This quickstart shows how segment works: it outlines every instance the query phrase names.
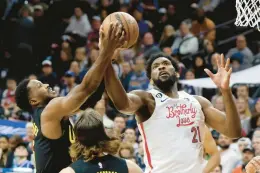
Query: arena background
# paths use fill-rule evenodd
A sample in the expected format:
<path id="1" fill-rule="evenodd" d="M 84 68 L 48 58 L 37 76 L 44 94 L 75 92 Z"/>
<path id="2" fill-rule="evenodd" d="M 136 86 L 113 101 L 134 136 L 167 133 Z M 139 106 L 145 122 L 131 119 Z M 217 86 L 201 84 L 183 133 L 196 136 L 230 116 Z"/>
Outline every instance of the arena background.
<path id="1" fill-rule="evenodd" d="M 147 90 L 151 87 L 145 73 L 145 63 L 151 54 L 161 51 L 173 56 L 179 62 L 180 70 L 180 80 L 186 81 L 186 84 L 179 84 L 179 88 L 191 94 L 203 95 L 210 100 L 217 109 L 224 111 L 225 107 L 220 93 L 217 89 L 205 86 L 187 85 L 188 80 L 208 77 L 202 69 L 208 68 L 215 72 L 218 53 L 224 53 L 225 57 L 231 58 L 231 65 L 233 69 L 233 73 L 254 67 L 259 69 L 260 59 L 260 51 L 259 32 L 255 28 L 238 27 L 234 25 L 236 15 L 235 1 L 227 0 L 111 0 L 84 0 L 80 1 L 70 0 L 0 0 L 0 73 L 1 77 L 0 84 L 0 97 L 1 101 L 0 112 L 0 168 L 4 168 L 2 172 L 7 170 L 17 172 L 17 159 L 25 159 L 15 154 L 15 148 L 23 142 L 28 153 L 28 164 L 24 167 L 30 168 L 34 167 L 32 147 L 33 135 L 33 127 L 31 120 L 30 113 L 19 110 L 15 103 L 14 92 L 18 82 L 25 78 L 38 79 L 45 83 L 49 83 L 61 96 L 65 96 L 83 77 L 97 57 L 99 53 L 98 47 L 99 29 L 103 19 L 112 12 L 121 11 L 127 12 L 134 16 L 138 22 L 140 33 L 139 40 L 133 48 L 121 52 L 114 67 L 126 91 L 137 89 Z M 239 173 L 243 171 L 243 166 L 250 160 L 253 155 L 260 155 L 260 137 L 256 135 L 260 124 L 260 88 L 256 79 L 252 82 L 243 76 L 232 87 L 241 120 L 243 130 L 241 139 L 232 141 L 213 130 L 212 134 L 217 143 L 223 142 L 230 147 L 224 151 L 220 149 L 222 169 L 222 173 Z M 119 157 L 130 159 L 136 162 L 144 170 L 142 141 L 134 117 L 120 114 L 115 110 L 110 100 L 103 93 L 103 99 L 93 106 L 104 116 L 104 124 L 108 131 L 114 128 L 124 133 L 123 142 L 118 153 Z M 258 77 L 259 70 L 250 73 L 250 80 Z M 248 148 L 247 152 L 243 152 L 243 148 Z M 71 119 L 76 120 L 77 114 Z M 77 22 L 75 15 L 79 18 Z"/>

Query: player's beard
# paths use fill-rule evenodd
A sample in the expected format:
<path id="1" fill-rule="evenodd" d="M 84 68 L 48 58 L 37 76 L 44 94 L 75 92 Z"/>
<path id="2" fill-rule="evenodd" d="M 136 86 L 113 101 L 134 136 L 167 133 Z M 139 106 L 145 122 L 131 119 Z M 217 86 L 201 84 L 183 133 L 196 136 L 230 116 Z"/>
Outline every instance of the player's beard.
<path id="1" fill-rule="evenodd" d="M 228 144 L 224 144 L 226 145 L 219 145 L 221 148 L 222 149 L 224 150 L 229 148 L 230 145 Z"/>
<path id="2" fill-rule="evenodd" d="M 166 80 L 163 81 L 159 79 L 154 81 L 154 83 L 158 88 L 164 92 L 166 92 L 171 91 L 174 85 L 177 80 L 176 76 L 174 75 L 171 76 Z"/>

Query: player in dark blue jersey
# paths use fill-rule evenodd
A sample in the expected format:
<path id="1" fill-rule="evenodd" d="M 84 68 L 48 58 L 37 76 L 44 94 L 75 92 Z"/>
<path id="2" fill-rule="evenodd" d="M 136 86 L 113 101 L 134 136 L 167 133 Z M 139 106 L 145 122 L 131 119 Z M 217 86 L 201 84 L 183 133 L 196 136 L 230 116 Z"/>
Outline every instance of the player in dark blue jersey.
<path id="1" fill-rule="evenodd" d="M 96 111 L 92 109 L 87 109 L 80 117 L 75 124 L 74 129 L 76 141 L 70 148 L 70 156 L 76 160 L 76 161 L 66 168 L 59 173 L 142 173 L 142 170 L 134 162 L 126 160 L 114 156 L 112 155 L 116 154 L 120 145 L 120 140 L 115 134 L 112 136 L 108 136 L 105 131 L 102 120 L 102 116 Z"/>
<path id="2" fill-rule="evenodd" d="M 104 76 L 105 69 L 111 61 L 114 51 L 124 45 L 125 39 L 125 35 L 121 25 L 118 23 L 111 23 L 107 34 L 105 36 L 103 29 L 100 30 L 100 40 L 99 44 L 100 52 L 99 56 L 79 85 L 72 89 L 68 95 L 64 97 L 56 97 L 57 93 L 47 84 L 44 84 L 37 80 L 29 80 L 27 79 L 21 82 L 18 86 L 15 93 L 17 105 L 24 110 L 33 112 L 34 130 L 35 136 L 35 143 L 34 147 L 35 151 L 36 169 L 37 173 L 57 173 L 62 169 L 71 163 L 68 151 L 70 144 L 69 140 L 73 141 L 72 127 L 67 116 L 74 115 L 99 86 Z"/>

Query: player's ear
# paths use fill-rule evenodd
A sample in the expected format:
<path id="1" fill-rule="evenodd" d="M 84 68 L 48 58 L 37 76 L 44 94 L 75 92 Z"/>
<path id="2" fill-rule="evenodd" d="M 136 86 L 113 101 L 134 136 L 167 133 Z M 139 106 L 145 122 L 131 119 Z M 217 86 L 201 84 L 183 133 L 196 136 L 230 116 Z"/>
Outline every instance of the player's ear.
<path id="1" fill-rule="evenodd" d="M 35 99 L 31 98 L 29 101 L 29 103 L 33 106 L 35 106 L 39 104 L 39 101 Z"/>

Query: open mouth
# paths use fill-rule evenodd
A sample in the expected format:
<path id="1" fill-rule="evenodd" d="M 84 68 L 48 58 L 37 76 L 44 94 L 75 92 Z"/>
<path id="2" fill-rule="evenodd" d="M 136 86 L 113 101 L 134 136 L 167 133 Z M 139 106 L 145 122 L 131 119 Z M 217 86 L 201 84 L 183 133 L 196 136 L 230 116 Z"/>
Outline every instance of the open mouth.
<path id="1" fill-rule="evenodd" d="M 166 72 L 161 72 L 160 71 L 159 76 L 168 76 L 170 75 Z"/>

